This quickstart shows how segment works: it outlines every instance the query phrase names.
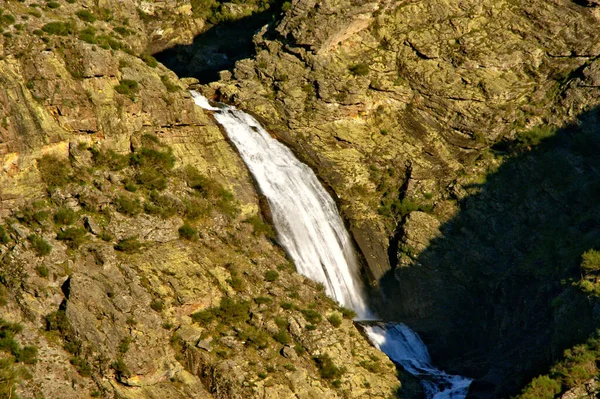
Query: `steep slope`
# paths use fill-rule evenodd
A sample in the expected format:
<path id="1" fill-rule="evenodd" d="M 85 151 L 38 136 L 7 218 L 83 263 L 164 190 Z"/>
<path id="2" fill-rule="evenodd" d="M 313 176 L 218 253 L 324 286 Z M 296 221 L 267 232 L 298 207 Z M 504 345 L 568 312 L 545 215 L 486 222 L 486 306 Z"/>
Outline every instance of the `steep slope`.
<path id="1" fill-rule="evenodd" d="M 320 287 L 296 274 L 283 252 L 273 242 L 271 228 L 261 220 L 259 199 L 246 169 L 209 115 L 194 105 L 185 85 L 172 73 L 142 51 L 159 39 L 150 32 L 163 29 L 160 39 L 184 40 L 201 29 L 205 15 L 193 20 L 192 5 L 181 2 L 49 2 L 42 6 L 34 2 L 3 2 L 0 56 L 0 128 L 1 245 L 0 396 L 81 398 L 92 397 L 152 398 L 267 397 L 388 397 L 398 386 L 393 364 L 371 346 L 348 318 L 349 314 L 325 297 Z"/>

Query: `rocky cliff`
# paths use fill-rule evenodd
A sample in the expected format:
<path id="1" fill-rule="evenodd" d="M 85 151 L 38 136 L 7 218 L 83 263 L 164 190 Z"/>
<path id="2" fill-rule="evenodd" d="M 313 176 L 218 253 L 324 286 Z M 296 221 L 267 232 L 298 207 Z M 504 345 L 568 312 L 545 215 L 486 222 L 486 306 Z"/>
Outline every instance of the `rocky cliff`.
<path id="1" fill-rule="evenodd" d="M 171 44 L 171 40 L 182 44 L 207 27 L 207 16 L 196 2 L 88 1 L 52 1 L 41 4 L 30 1 L 7 1 L 0 10 L 0 80 L 1 199 L 0 396 L 81 398 L 94 397 L 149 398 L 234 398 L 389 397 L 398 387 L 395 368 L 383 355 L 371 347 L 349 318 L 353 315 L 326 298 L 321 287 L 296 274 L 292 265 L 274 241 L 272 230 L 260 217 L 260 202 L 247 171 L 210 116 L 195 106 L 184 83 L 147 53 Z M 248 6 L 240 13 L 250 13 L 259 6 Z M 210 17 L 222 15 L 225 10 L 216 8 Z"/>
<path id="2" fill-rule="evenodd" d="M 596 196 L 590 191 L 597 179 L 594 150 L 598 131 L 598 39 L 599 9 L 595 2 L 443 1 L 426 3 L 411 1 L 292 1 L 281 21 L 264 27 L 254 37 L 256 56 L 238 62 L 233 70 L 203 89 L 205 93 L 247 109 L 263 118 L 273 133 L 295 150 L 337 195 L 341 209 L 365 257 L 373 284 L 381 286 L 389 318 L 409 320 L 424 335 L 437 359 L 451 369 L 480 378 L 473 390 L 492 397 L 517 392 L 530 378 L 543 371 L 572 343 L 580 342 L 596 328 L 596 302 L 570 285 L 580 279 L 581 254 L 597 245 L 596 213 L 590 206 Z"/>

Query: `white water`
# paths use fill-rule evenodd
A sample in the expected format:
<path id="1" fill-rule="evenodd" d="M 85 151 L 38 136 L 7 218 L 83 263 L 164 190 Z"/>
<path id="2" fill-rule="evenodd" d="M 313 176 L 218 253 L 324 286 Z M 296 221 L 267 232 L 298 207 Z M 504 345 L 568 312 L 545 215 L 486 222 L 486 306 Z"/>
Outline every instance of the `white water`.
<path id="1" fill-rule="evenodd" d="M 341 304 L 355 311 L 359 319 L 370 319 L 374 317 L 366 304 L 364 288 L 359 273 L 359 263 L 350 238 L 332 198 L 322 186 L 311 169 L 296 159 L 290 150 L 269 135 L 253 117 L 230 106 L 213 107 L 200 93 L 192 91 L 192 96 L 198 106 L 215 112 L 214 117 L 222 125 L 256 180 L 263 194 L 268 200 L 280 243 L 293 259 L 298 272 L 324 285 L 327 293 Z M 432 364 L 427 349 L 416 333 L 401 323 L 381 323 L 363 326 L 372 343 L 394 361 L 419 378 L 429 399 L 463 399 L 466 395 L 471 380 L 460 376 L 449 375 L 435 368 Z"/>

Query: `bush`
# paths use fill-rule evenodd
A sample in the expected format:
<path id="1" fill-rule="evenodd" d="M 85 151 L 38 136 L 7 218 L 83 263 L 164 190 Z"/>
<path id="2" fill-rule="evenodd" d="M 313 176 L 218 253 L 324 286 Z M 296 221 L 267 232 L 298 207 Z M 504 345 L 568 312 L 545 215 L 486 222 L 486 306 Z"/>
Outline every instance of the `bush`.
<path id="1" fill-rule="evenodd" d="M 351 309 L 345 308 L 346 307 L 341 307 L 340 310 L 342 314 L 343 317 L 349 319 L 353 319 L 356 317 L 356 313 Z"/>
<path id="2" fill-rule="evenodd" d="M 28 238 L 32 248 L 36 253 L 40 257 L 50 254 L 52 250 L 52 246 L 42 238 L 35 234 L 31 234 Z"/>
<path id="3" fill-rule="evenodd" d="M 158 66 L 158 62 L 152 55 L 146 54 L 142 54 L 140 57 L 147 65 L 153 68 L 155 68 Z"/>
<path id="4" fill-rule="evenodd" d="M 326 319 L 330 322 L 330 324 L 333 326 L 337 328 L 342 324 L 342 318 L 337 314 L 335 313 L 331 315 Z"/>
<path id="5" fill-rule="evenodd" d="M 585 274 L 592 273 L 594 274 L 600 272 L 600 252 L 595 250 L 590 250 L 585 252 L 582 256 L 582 260 L 581 267 Z"/>
<path id="6" fill-rule="evenodd" d="M 215 319 L 215 313 L 212 309 L 209 309 L 197 312 L 196 312 L 191 315 L 192 320 L 197 323 L 205 324 L 209 323 Z"/>
<path id="7" fill-rule="evenodd" d="M 76 221 L 77 217 L 76 212 L 69 208 L 65 208 L 61 207 L 56 212 L 54 216 L 54 220 L 57 224 L 64 225 L 70 225 L 74 223 Z"/>
<path id="8" fill-rule="evenodd" d="M 351 66 L 348 68 L 351 73 L 356 76 L 364 76 L 368 75 L 369 71 L 369 66 L 363 63 L 358 63 L 360 64 L 355 64 Z"/>
<path id="9" fill-rule="evenodd" d="M 317 311 L 313 309 L 305 309 L 301 311 L 307 321 L 312 324 L 316 324 L 322 321 L 322 315 Z"/>
<path id="10" fill-rule="evenodd" d="M 49 275 L 49 271 L 46 265 L 43 264 L 38 266 L 35 269 L 37 273 L 40 277 L 47 278 Z"/>
<path id="11" fill-rule="evenodd" d="M 114 86 L 115 91 L 116 91 L 121 94 L 130 96 L 131 97 L 136 93 L 139 91 L 139 85 L 137 81 L 125 79 L 120 81 L 119 85 Z"/>
<path id="12" fill-rule="evenodd" d="M 119 242 L 113 247 L 117 250 L 122 252 L 131 253 L 137 252 L 142 246 L 143 244 L 139 242 L 137 238 L 133 237 L 130 237 L 125 239 L 119 240 Z"/>
<path id="13" fill-rule="evenodd" d="M 523 394 L 519 397 L 522 399 L 553 399 L 561 390 L 561 386 L 558 381 L 554 380 L 547 376 L 540 376 L 534 379 L 533 379 L 531 383 L 524 389 Z"/>
<path id="14" fill-rule="evenodd" d="M 46 6 L 51 9 L 59 8 L 61 4 L 55 1 L 48 1 L 50 2 L 46 3 Z"/>
<path id="15" fill-rule="evenodd" d="M 241 340 L 246 342 L 246 346 L 247 345 L 256 349 L 264 349 L 270 347 L 270 342 L 269 335 L 265 331 L 258 329 L 254 327 L 251 327 L 241 332 L 237 335 Z"/>
<path id="16" fill-rule="evenodd" d="M 156 190 L 163 191 L 167 186 L 167 182 L 166 178 L 160 171 L 155 168 L 149 167 L 143 167 L 136 175 L 136 182 L 140 185 L 144 187 L 149 190 Z"/>
<path id="17" fill-rule="evenodd" d="M 154 310 L 158 312 L 161 312 L 163 309 L 164 311 L 164 302 L 160 300 L 156 299 L 153 299 L 150 304 L 150 307 Z"/>
<path id="18" fill-rule="evenodd" d="M 279 343 L 283 345 L 288 345 L 291 341 L 291 339 L 289 335 L 286 330 L 281 329 L 276 333 L 272 337 Z"/>
<path id="19" fill-rule="evenodd" d="M 243 221 L 253 226 L 253 234 L 258 236 L 263 235 L 269 238 L 273 238 L 275 235 L 273 230 L 271 226 L 263 221 L 259 216 L 253 215 Z"/>
<path id="20" fill-rule="evenodd" d="M 57 22 L 51 22 L 46 24 L 42 27 L 42 31 L 52 35 L 66 36 L 74 34 L 74 28 L 71 23 Z"/>
<path id="21" fill-rule="evenodd" d="M 266 304 L 270 304 L 274 301 L 269 297 L 261 296 L 254 298 L 255 303 L 259 305 Z"/>
<path id="22" fill-rule="evenodd" d="M 167 148 L 166 150 L 162 151 L 152 148 L 142 147 L 139 151 L 133 154 L 132 159 L 133 164 L 140 167 L 148 167 L 163 172 L 172 169 L 175 164 L 175 158 L 172 154 L 171 150 Z"/>
<path id="23" fill-rule="evenodd" d="M 49 188 L 66 186 L 65 185 L 71 181 L 71 167 L 67 160 L 60 159 L 52 155 L 43 155 L 37 162 L 37 166 L 43 181 Z"/>
<path id="24" fill-rule="evenodd" d="M 174 198 L 169 195 L 161 195 L 156 191 L 152 191 L 150 194 L 150 201 L 146 201 L 144 205 L 144 209 L 146 213 L 151 214 L 159 215 L 164 218 L 167 218 L 175 215 L 179 213 L 184 213 L 185 211 L 184 205 Z"/>
<path id="25" fill-rule="evenodd" d="M 65 241 L 68 246 L 73 249 L 77 249 L 85 241 L 86 231 L 85 229 L 78 227 L 70 227 L 58 233 L 56 238 L 61 241 Z"/>
<path id="26" fill-rule="evenodd" d="M 206 200 L 190 199 L 192 200 L 185 201 L 185 217 L 190 220 L 196 220 L 202 217 L 209 216 L 212 209 L 212 205 Z"/>
<path id="27" fill-rule="evenodd" d="M 92 159 L 95 166 L 106 167 L 113 171 L 117 171 L 121 170 L 129 165 L 129 156 L 117 153 L 111 149 L 105 150 L 107 151 L 102 151 L 96 148 L 90 148 L 92 155 Z"/>
<path id="28" fill-rule="evenodd" d="M 10 237 L 3 226 L 0 226 L 0 243 L 2 244 L 6 244 L 10 241 Z"/>
<path id="29" fill-rule="evenodd" d="M 277 280 L 279 278 L 279 274 L 277 271 L 273 270 L 267 270 L 264 275 L 264 277 L 265 281 L 269 282 L 273 282 Z"/>
<path id="30" fill-rule="evenodd" d="M 238 322 L 246 322 L 249 318 L 249 313 L 250 307 L 247 301 L 235 301 L 227 297 L 223 297 L 220 302 L 216 315 L 219 319 L 225 323 L 232 324 Z"/>
<path id="31" fill-rule="evenodd" d="M 331 358 L 326 354 L 316 356 L 313 358 L 322 378 L 325 379 L 338 379 L 344 374 L 346 370 L 342 367 L 337 367 L 333 362 Z"/>
<path id="32" fill-rule="evenodd" d="M 117 211 L 126 215 L 130 216 L 134 216 L 142 212 L 142 207 L 139 198 L 132 198 L 128 196 L 123 195 L 119 195 L 114 201 Z"/>
<path id="33" fill-rule="evenodd" d="M 96 16 L 91 12 L 87 10 L 83 9 L 76 12 L 77 17 L 84 22 L 93 23 L 97 20 Z"/>
<path id="34" fill-rule="evenodd" d="M 116 376 L 119 381 L 129 378 L 131 374 L 126 364 L 123 359 L 120 356 L 116 361 L 111 364 L 111 368 L 115 371 Z"/>
<path id="35" fill-rule="evenodd" d="M 186 223 L 179 228 L 178 231 L 180 238 L 188 240 L 196 240 L 198 237 L 198 231 L 192 226 Z"/>
<path id="36" fill-rule="evenodd" d="M 161 78 L 161 80 L 168 92 L 172 93 L 180 90 L 180 87 L 177 85 L 172 83 L 169 79 L 167 75 L 162 75 Z"/>
<path id="37" fill-rule="evenodd" d="M 74 366 L 76 370 L 81 376 L 86 377 L 90 377 L 92 373 L 92 368 L 88 362 L 84 359 L 78 356 L 75 356 L 70 359 L 70 363 Z"/>
<path id="38" fill-rule="evenodd" d="M 32 346 L 26 346 L 21 349 L 18 352 L 15 356 L 16 361 L 32 365 L 37 363 L 38 348 Z"/>

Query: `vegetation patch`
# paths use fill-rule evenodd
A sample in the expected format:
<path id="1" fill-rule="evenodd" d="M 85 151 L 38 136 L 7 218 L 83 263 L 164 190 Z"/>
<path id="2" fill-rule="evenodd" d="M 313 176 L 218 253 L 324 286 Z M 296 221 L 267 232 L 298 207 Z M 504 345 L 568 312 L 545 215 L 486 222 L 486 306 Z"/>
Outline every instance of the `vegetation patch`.
<path id="1" fill-rule="evenodd" d="M 50 254 L 52 250 L 52 246 L 46 241 L 41 237 L 35 234 L 33 234 L 28 237 L 28 241 L 30 242 L 32 248 L 36 253 L 39 257 L 45 256 Z"/>
<path id="2" fill-rule="evenodd" d="M 58 187 L 62 187 L 68 184 L 71 180 L 72 170 L 68 160 L 60 159 L 52 155 L 43 155 L 37 162 L 37 167 L 40 172 L 42 180 L 46 184 L 48 188 Z"/>

